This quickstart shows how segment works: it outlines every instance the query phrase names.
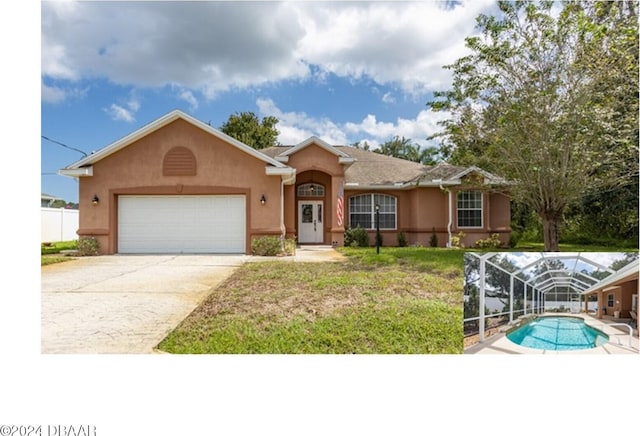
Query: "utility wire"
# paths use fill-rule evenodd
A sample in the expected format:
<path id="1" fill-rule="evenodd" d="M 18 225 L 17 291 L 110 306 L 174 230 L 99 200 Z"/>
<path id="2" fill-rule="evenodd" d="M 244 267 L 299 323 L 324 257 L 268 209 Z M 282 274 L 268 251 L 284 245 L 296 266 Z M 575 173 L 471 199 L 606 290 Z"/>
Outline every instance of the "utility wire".
<path id="1" fill-rule="evenodd" d="M 72 147 L 69 146 L 60 142 L 49 138 L 45 136 L 41 135 L 41 138 L 56 144 L 60 145 L 64 147 L 78 152 L 83 154 L 85 157 L 88 156 L 85 152 L 76 148 Z"/>

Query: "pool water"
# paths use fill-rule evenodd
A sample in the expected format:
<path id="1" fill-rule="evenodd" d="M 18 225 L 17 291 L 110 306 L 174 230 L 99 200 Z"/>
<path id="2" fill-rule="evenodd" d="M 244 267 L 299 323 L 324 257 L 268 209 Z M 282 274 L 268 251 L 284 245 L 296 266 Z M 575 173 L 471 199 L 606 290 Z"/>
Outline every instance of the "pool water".
<path id="1" fill-rule="evenodd" d="M 585 324 L 582 319 L 573 317 L 541 317 L 507 334 L 507 338 L 518 345 L 536 349 L 551 350 L 570 350 L 594 348 L 602 345 L 608 342 L 608 336 L 600 331 Z"/>

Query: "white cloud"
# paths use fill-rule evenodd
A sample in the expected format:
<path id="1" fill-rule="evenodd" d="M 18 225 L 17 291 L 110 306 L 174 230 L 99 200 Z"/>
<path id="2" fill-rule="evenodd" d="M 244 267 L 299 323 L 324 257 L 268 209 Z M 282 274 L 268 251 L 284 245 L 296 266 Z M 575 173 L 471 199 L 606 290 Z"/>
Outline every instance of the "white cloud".
<path id="1" fill-rule="evenodd" d="M 121 106 L 116 104 L 112 104 L 109 108 L 105 108 L 104 111 L 114 120 L 119 121 L 123 121 L 131 123 L 131 122 L 135 121 L 135 118 L 131 112 L 131 111 Z"/>
<path id="2" fill-rule="evenodd" d="M 207 98 L 214 98 L 221 92 L 278 83 L 287 80 L 307 80 L 322 81 L 329 73 L 356 80 L 365 76 L 380 84 L 394 83 L 405 93 L 422 93 L 447 86 L 450 73 L 441 68 L 464 54 L 464 38 L 474 31 L 474 17 L 496 6 L 491 0 L 465 2 L 452 8 L 444 8 L 441 2 L 282 2 L 72 2 L 42 2 L 42 73 L 44 77 L 72 81 L 101 77 L 118 84 L 142 87 L 159 87 L 172 84 L 203 93 Z"/>
<path id="3" fill-rule="evenodd" d="M 391 92 L 386 92 L 382 97 L 382 101 L 389 104 L 395 103 L 395 98 L 392 94 Z"/>
<path id="4" fill-rule="evenodd" d="M 140 108 L 140 103 L 136 98 L 129 100 L 126 104 L 130 111 L 134 113 L 138 111 Z"/>
<path id="5" fill-rule="evenodd" d="M 374 148 L 395 136 L 404 136 L 423 146 L 430 144 L 425 138 L 440 130 L 436 123 L 447 116 L 443 113 L 433 113 L 424 109 L 413 119 L 398 118 L 395 122 L 386 122 L 378 121 L 376 115 L 370 114 L 359 122 L 353 122 L 337 123 L 325 117 L 321 118 L 313 118 L 303 112 L 284 112 L 270 99 L 258 99 L 256 102 L 261 116 L 274 116 L 280 120 L 277 127 L 280 132 L 279 140 L 282 144 L 289 145 L 298 143 L 312 136 L 316 136 L 334 145 L 345 145 L 365 140 Z"/>
<path id="6" fill-rule="evenodd" d="M 197 99 L 193 94 L 191 91 L 184 89 L 179 92 L 179 98 L 184 101 L 188 103 L 191 110 L 194 111 L 198 108 L 199 104 Z"/>
<path id="7" fill-rule="evenodd" d="M 121 104 L 112 103 L 110 107 L 103 109 L 113 120 L 118 121 L 124 121 L 128 123 L 131 123 L 135 121 L 135 114 L 139 111 L 141 104 L 139 100 L 133 91 L 127 100 Z"/>
<path id="8" fill-rule="evenodd" d="M 80 99 L 85 97 L 89 89 L 88 87 L 81 88 L 52 85 L 50 85 L 42 81 L 41 86 L 41 98 L 43 102 L 52 103 L 59 103 L 71 99 Z"/>
<path id="9" fill-rule="evenodd" d="M 448 115 L 443 112 L 436 113 L 426 110 L 421 110 L 416 117 L 412 119 L 402 118 L 397 118 L 395 122 L 386 122 L 378 121 L 376 116 L 372 114 L 367 115 L 360 123 L 349 122 L 345 123 L 344 128 L 354 137 L 361 137 L 373 145 L 377 145 L 397 136 L 408 138 L 422 146 L 430 145 L 426 138 L 441 130 L 437 123 L 442 120 L 446 119 Z"/>
<path id="10" fill-rule="evenodd" d="M 274 116 L 280 120 L 276 127 L 280 132 L 278 139 L 280 143 L 287 145 L 292 145 L 300 142 L 312 136 L 316 136 L 325 141 L 331 144 L 347 144 L 347 137 L 339 126 L 328 118 L 314 118 L 309 116 L 303 112 L 284 112 L 279 109 L 271 99 L 258 99 L 256 103 L 262 116 Z"/>
<path id="11" fill-rule="evenodd" d="M 65 100 L 66 94 L 64 90 L 58 87 L 53 86 L 49 86 L 42 82 L 41 89 L 41 97 L 42 101 L 50 103 L 58 103 Z"/>

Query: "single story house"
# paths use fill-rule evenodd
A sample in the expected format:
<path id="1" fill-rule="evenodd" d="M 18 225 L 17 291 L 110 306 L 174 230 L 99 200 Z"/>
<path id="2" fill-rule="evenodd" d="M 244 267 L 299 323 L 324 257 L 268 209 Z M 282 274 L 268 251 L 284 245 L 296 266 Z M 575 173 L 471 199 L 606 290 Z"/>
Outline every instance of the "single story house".
<path id="1" fill-rule="evenodd" d="M 296 238 L 299 244 L 343 245 L 345 226 L 360 226 L 369 230 L 371 241 L 375 241 L 376 206 L 384 245 L 397 245 L 399 232 L 403 232 L 409 244 L 427 245 L 435 232 L 440 246 L 447 246 L 456 234 L 464 231 L 466 247 L 495 233 L 507 244 L 510 234 L 510 200 L 503 190 L 506 185 L 504 180 L 475 167 L 460 167 L 443 164 L 431 167 L 347 146 L 333 146 L 314 136 L 294 146 L 281 146 L 257 150 L 176 109 L 119 140 L 60 170 L 60 174 L 79 180 L 80 237 L 96 236 L 104 253 L 250 253 L 252 238 L 268 235 Z"/>
<path id="2" fill-rule="evenodd" d="M 59 200 L 60 199 L 56 197 L 45 193 L 41 193 L 41 207 L 51 207 L 53 203 L 57 200 Z"/>

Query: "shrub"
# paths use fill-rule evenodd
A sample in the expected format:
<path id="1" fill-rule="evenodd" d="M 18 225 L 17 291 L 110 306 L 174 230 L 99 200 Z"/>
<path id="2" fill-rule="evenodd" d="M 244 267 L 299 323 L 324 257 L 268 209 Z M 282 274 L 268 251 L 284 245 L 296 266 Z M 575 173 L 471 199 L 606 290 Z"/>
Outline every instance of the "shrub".
<path id="1" fill-rule="evenodd" d="M 283 254 L 286 256 L 291 256 L 295 255 L 296 251 L 296 240 L 294 239 L 284 239 L 283 244 Z"/>
<path id="2" fill-rule="evenodd" d="M 253 238 L 251 245 L 251 251 L 252 255 L 261 256 L 286 256 L 295 255 L 296 243 L 295 239 L 282 239 L 281 237 L 273 236 L 261 236 L 263 237 Z"/>
<path id="3" fill-rule="evenodd" d="M 251 245 L 251 251 L 253 255 L 260 256 L 276 256 L 282 254 L 282 249 L 281 238 L 274 236 L 261 236 L 263 237 L 253 238 Z"/>
<path id="4" fill-rule="evenodd" d="M 438 247 L 438 238 L 434 227 L 432 230 L 432 235 L 431 235 L 429 243 L 431 247 Z"/>
<path id="5" fill-rule="evenodd" d="M 499 248 L 502 244 L 497 233 L 493 233 L 489 238 L 476 241 L 475 245 L 479 248 Z"/>
<path id="6" fill-rule="evenodd" d="M 364 229 L 360 227 L 355 228 L 349 228 L 345 229 L 345 233 L 344 242 L 345 246 L 350 247 L 369 247 L 369 239 L 368 232 Z"/>
<path id="7" fill-rule="evenodd" d="M 398 246 L 401 247 L 407 247 L 408 245 L 406 234 L 402 231 L 398 233 Z"/>
<path id="8" fill-rule="evenodd" d="M 464 232 L 460 231 L 457 235 L 451 237 L 451 243 L 452 247 L 459 248 L 465 248 L 463 240 L 465 236 L 466 236 Z"/>
<path id="9" fill-rule="evenodd" d="M 94 256 L 99 254 L 99 244 L 98 240 L 94 237 L 83 237 L 78 240 L 77 248 L 79 256 Z"/>
<path id="10" fill-rule="evenodd" d="M 521 236 L 521 233 L 517 231 L 512 231 L 510 235 L 509 242 L 508 244 L 510 248 L 515 248 L 520 240 Z"/>

